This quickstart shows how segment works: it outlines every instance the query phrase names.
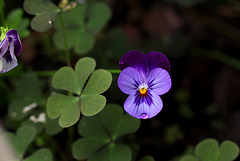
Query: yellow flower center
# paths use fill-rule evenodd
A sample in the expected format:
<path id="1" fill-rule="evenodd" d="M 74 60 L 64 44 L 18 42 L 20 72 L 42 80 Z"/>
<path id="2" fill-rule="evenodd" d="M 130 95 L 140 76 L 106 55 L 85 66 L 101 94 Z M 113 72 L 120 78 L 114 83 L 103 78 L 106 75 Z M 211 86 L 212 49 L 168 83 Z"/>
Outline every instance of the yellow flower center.
<path id="1" fill-rule="evenodd" d="M 139 92 L 141 96 L 144 95 L 148 94 L 147 93 L 147 89 L 146 88 L 142 88 L 138 90 L 140 91 Z"/>

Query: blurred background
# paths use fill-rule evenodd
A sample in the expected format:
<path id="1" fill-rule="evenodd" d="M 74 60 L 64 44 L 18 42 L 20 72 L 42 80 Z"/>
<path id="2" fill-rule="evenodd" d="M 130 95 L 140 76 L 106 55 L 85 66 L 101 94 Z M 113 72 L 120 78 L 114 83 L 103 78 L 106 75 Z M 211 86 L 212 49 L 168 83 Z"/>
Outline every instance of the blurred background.
<path id="1" fill-rule="evenodd" d="M 150 154 L 158 161 L 173 160 L 185 152 L 191 150 L 191 146 L 195 146 L 202 139 L 211 137 L 215 138 L 221 142 L 224 140 L 231 140 L 240 145 L 240 56 L 240 1 L 236 0 L 116 0 L 103 0 L 110 5 L 112 16 L 110 20 L 101 32 L 97 35 L 95 44 L 92 50 L 84 55 L 71 54 L 71 60 L 75 63 L 80 57 L 87 56 L 95 58 L 97 62 L 97 68 L 112 69 L 118 69 L 118 61 L 128 50 L 138 50 L 146 54 L 151 51 L 158 51 L 164 54 L 169 58 L 171 65 L 170 73 L 172 80 L 172 88 L 168 93 L 162 96 L 164 106 L 161 112 L 155 117 L 151 119 L 141 121 L 141 126 L 136 134 L 137 142 L 141 146 L 140 151 L 140 155 Z M 63 52 L 56 49 L 52 41 L 51 36 L 56 30 L 52 29 L 47 32 L 41 33 L 32 30 L 30 35 L 22 39 L 23 46 L 23 50 L 20 56 L 20 68 L 26 71 L 51 70 L 56 70 L 65 64 L 65 56 Z M 1 78 L 0 83 L 0 116 L 4 123 L 6 128 L 12 130 L 16 122 L 12 123 L 7 117 L 7 108 L 9 101 L 14 97 L 14 83 L 17 78 Z M 117 103 L 122 105 L 127 97 L 117 87 L 117 81 L 118 75 L 114 73 L 112 86 L 105 94 L 109 103 Z M 23 1 L 17 1 L 9 0 L 5 2 L 5 14 L 16 8 L 22 8 Z M 24 12 L 25 17 L 32 18 L 33 16 Z M 58 4 L 59 1 L 55 0 L 54 3 Z"/>

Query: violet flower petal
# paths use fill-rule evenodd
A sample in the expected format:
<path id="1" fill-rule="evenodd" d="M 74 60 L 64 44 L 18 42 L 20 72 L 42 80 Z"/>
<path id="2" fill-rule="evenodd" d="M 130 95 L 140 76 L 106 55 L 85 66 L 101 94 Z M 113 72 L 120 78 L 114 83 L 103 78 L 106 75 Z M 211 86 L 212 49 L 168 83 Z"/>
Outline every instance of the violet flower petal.
<path id="1" fill-rule="evenodd" d="M 171 79 L 169 73 L 165 70 L 161 68 L 156 68 L 149 72 L 146 78 L 145 81 L 147 84 L 150 90 L 157 94 L 157 95 L 161 95 L 169 91 L 171 87 L 172 84 Z"/>
<path id="2" fill-rule="evenodd" d="M 138 70 L 132 67 L 128 67 L 124 69 L 120 74 L 118 78 L 118 85 L 121 91 L 126 94 L 130 94 L 134 92 L 139 89 L 138 88 L 139 84 L 142 84 L 144 80 L 144 79 L 141 75 Z"/>
<path id="3" fill-rule="evenodd" d="M 17 31 L 18 30 L 11 30 L 6 33 L 6 37 L 11 37 L 13 39 L 14 45 L 14 53 L 15 55 L 19 55 L 21 53 L 22 47 L 22 46 L 19 35 Z"/>
<path id="4" fill-rule="evenodd" d="M 15 52 L 14 54 L 15 50 L 14 52 L 15 48 L 14 49 L 15 46 L 13 45 L 15 45 L 13 40 L 10 36 L 8 39 L 9 45 L 9 52 L 12 60 L 13 59 L 17 61 L 16 57 L 15 56 Z M 12 61 L 11 59 L 10 61 Z"/>
<path id="5" fill-rule="evenodd" d="M 162 68 L 168 71 L 170 70 L 170 64 L 168 58 L 163 54 L 159 52 L 153 51 L 152 51 L 148 53 L 147 52 L 146 56 L 148 63 L 148 72 L 149 72 L 155 68 L 160 67 L 158 68 Z"/>
<path id="6" fill-rule="evenodd" d="M 15 56 L 16 55 L 12 55 L 14 56 L 10 62 L 6 59 L 2 57 L 0 60 L 0 72 L 3 73 L 7 72 L 12 69 L 18 65 L 17 60 Z M 8 52 L 7 54 L 9 54 Z"/>
<path id="7" fill-rule="evenodd" d="M 146 75 L 148 67 L 147 59 L 146 58 L 144 54 L 136 50 L 132 50 L 134 51 L 130 51 L 126 53 L 126 54 L 122 56 L 119 62 L 119 66 L 121 70 L 122 70 L 128 67 L 133 67 L 137 69 L 139 71 L 144 73 L 144 75 Z"/>
<path id="8" fill-rule="evenodd" d="M 149 119 L 150 118 L 151 118 L 155 116 L 162 110 L 163 104 L 162 100 L 155 92 L 151 91 L 152 97 L 153 102 L 149 108 L 150 108 L 149 111 L 149 113 L 147 113 Z"/>
<path id="9" fill-rule="evenodd" d="M 140 119 L 144 119 L 151 118 L 157 115 L 161 110 L 163 106 L 162 100 L 161 99 L 158 95 L 153 92 L 151 92 L 151 98 L 152 102 L 150 106 L 146 98 L 142 97 L 142 102 L 141 102 L 138 104 L 136 104 L 136 97 L 138 97 L 140 96 L 136 96 L 135 92 L 133 92 L 133 93 L 129 95 L 124 104 L 124 108 L 126 112 L 132 116 L 137 118 Z"/>
<path id="10" fill-rule="evenodd" d="M 5 38 L 1 41 L 0 46 L 0 57 L 1 59 L 6 52 L 7 52 L 8 48 L 8 42 L 6 38 Z"/>

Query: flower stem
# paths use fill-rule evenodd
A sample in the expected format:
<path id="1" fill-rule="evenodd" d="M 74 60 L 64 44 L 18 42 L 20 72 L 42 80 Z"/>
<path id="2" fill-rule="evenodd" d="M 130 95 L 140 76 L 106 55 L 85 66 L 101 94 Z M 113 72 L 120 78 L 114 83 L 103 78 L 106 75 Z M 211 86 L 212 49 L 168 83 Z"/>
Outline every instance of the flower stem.
<path id="1" fill-rule="evenodd" d="M 66 57 L 66 59 L 67 65 L 71 67 L 70 57 L 68 45 L 67 40 L 66 31 L 63 18 L 63 12 L 60 12 L 60 16 L 62 29 L 64 42 Z"/>
<path id="2" fill-rule="evenodd" d="M 44 71 L 31 71 L 34 72 L 37 76 L 42 77 L 47 77 L 52 76 L 54 75 L 56 71 L 54 70 L 49 70 Z M 0 78 L 7 78 L 18 77 L 22 76 L 25 72 L 19 72 L 17 73 L 13 72 L 9 72 L 11 73 L 6 73 L 1 75 L 0 73 Z M 104 69 L 110 72 L 112 74 L 119 74 L 121 71 L 117 69 Z"/>
<path id="3" fill-rule="evenodd" d="M 115 69 L 105 69 L 108 71 L 112 74 L 120 74 L 121 70 Z"/>

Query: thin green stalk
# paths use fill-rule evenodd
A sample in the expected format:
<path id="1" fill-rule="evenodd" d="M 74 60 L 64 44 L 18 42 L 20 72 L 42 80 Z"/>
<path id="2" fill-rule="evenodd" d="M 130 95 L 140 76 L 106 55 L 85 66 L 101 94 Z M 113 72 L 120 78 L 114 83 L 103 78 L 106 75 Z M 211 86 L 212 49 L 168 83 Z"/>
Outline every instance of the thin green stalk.
<path id="1" fill-rule="evenodd" d="M 121 70 L 115 69 L 107 69 L 107 71 L 108 71 L 112 74 L 120 74 Z"/>
<path id="2" fill-rule="evenodd" d="M 50 70 L 52 71 L 45 70 L 47 71 L 31 71 L 34 72 L 37 76 L 42 77 L 47 77 L 52 76 L 57 72 L 54 70 Z M 25 73 L 23 72 L 13 73 L 9 72 L 11 73 L 0 74 L 0 78 L 8 78 L 19 77 L 23 75 Z M 108 71 L 112 74 L 120 74 L 121 71 L 117 69 L 105 69 Z"/>
<path id="3" fill-rule="evenodd" d="M 66 31 L 63 18 L 63 12 L 60 12 L 60 16 L 62 29 L 64 42 L 66 57 L 66 59 L 67 65 L 71 67 L 70 54 L 69 52 L 67 40 Z"/>

